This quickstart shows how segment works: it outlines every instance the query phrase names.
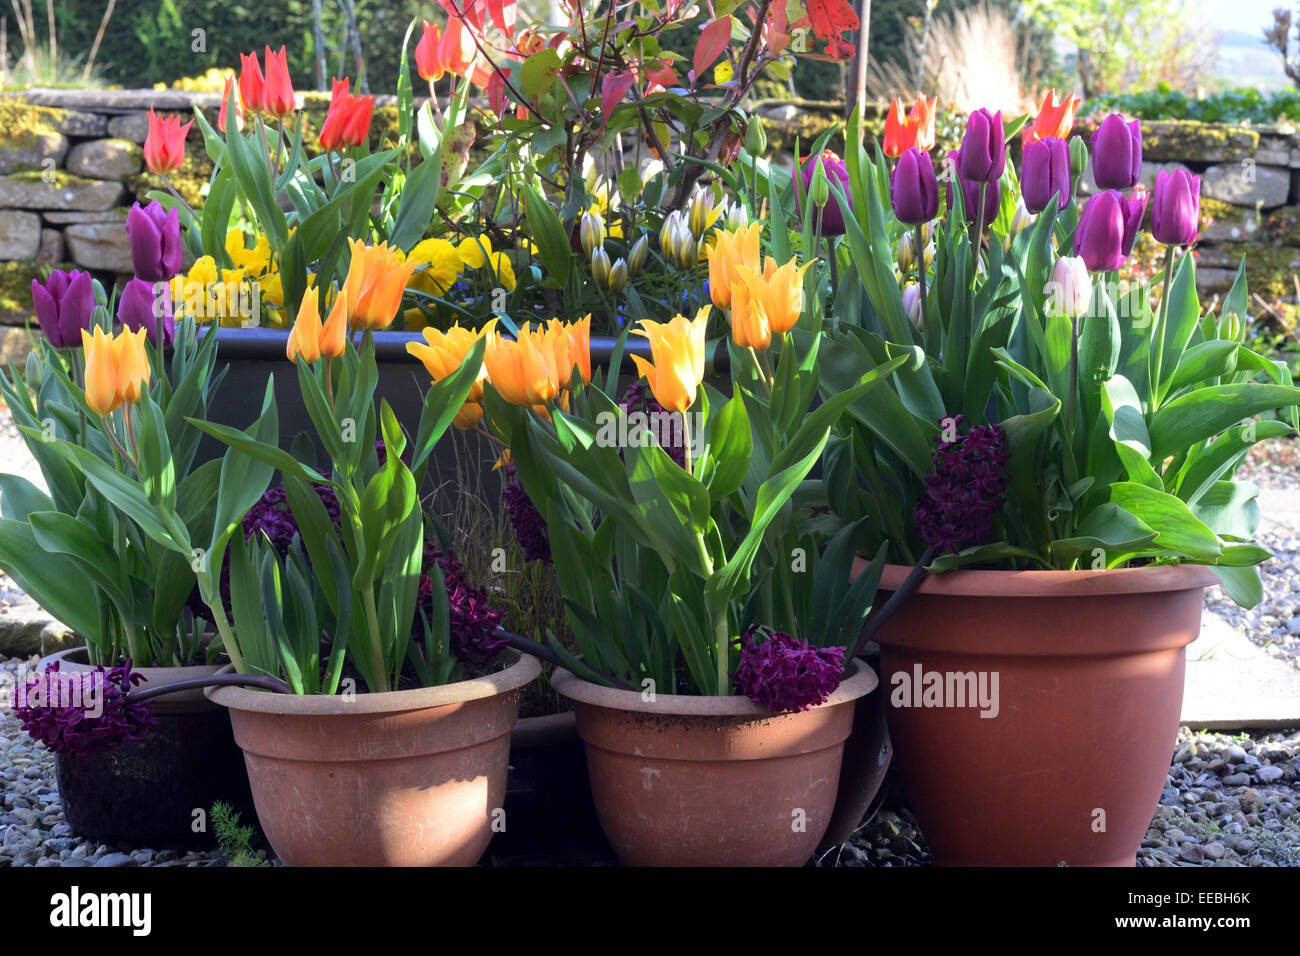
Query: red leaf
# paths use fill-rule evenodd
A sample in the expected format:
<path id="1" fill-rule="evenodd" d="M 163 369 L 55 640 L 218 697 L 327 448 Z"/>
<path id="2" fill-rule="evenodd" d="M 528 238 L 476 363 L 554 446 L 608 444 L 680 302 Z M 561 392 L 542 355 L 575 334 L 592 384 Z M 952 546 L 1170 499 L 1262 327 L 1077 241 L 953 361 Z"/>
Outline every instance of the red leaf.
<path id="1" fill-rule="evenodd" d="M 826 41 L 842 42 L 839 35 L 846 31 L 858 30 L 860 21 L 851 4 L 846 0 L 807 0 L 806 5 L 807 15 L 816 36 Z"/>
<path id="2" fill-rule="evenodd" d="M 518 9 L 516 0 L 488 0 L 488 7 L 493 20 L 500 29 L 509 37 L 513 38 Z"/>
<path id="3" fill-rule="evenodd" d="M 729 14 L 715 19 L 703 29 L 695 50 L 693 65 L 697 84 L 704 75 L 706 70 L 719 58 L 730 43 L 732 30 L 732 19 Z"/>
<path id="4" fill-rule="evenodd" d="M 492 77 L 487 86 L 487 92 L 490 106 L 496 115 L 503 118 L 508 104 L 508 99 L 504 82 L 504 75 L 499 71 L 494 71 Z"/>
<path id="5" fill-rule="evenodd" d="M 606 74 L 602 81 L 601 91 L 602 129 L 609 119 L 614 109 L 635 83 L 635 77 L 632 71 L 628 70 L 623 72 Z"/>

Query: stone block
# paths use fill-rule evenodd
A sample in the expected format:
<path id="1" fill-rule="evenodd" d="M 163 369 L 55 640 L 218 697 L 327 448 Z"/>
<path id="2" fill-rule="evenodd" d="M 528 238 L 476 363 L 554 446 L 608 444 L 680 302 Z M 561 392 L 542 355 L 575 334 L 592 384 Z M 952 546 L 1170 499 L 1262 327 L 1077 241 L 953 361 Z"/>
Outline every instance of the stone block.
<path id="1" fill-rule="evenodd" d="M 65 261 L 65 244 L 62 230 L 51 228 L 41 228 L 39 248 L 35 260 L 37 265 L 46 266 L 54 266 Z"/>
<path id="2" fill-rule="evenodd" d="M 1289 169 L 1248 162 L 1237 162 L 1215 165 L 1206 170 L 1202 176 L 1202 195 L 1238 206 L 1254 208 L 1266 208 L 1285 205 L 1290 192 L 1291 174 Z"/>
<path id="3" fill-rule="evenodd" d="M 14 140 L 0 143 L 0 176 L 24 170 L 41 170 L 60 166 L 69 150 L 69 140 L 60 132 L 49 130 L 27 134 Z"/>
<path id="4" fill-rule="evenodd" d="M 107 131 L 110 136 L 127 140 L 137 144 L 143 144 L 147 137 L 148 129 L 147 112 L 133 112 L 110 118 L 107 124 Z"/>
<path id="5" fill-rule="evenodd" d="M 78 143 L 68 153 L 66 167 L 71 174 L 99 180 L 121 180 L 140 172 L 143 157 L 141 148 L 127 139 L 99 139 Z"/>
<path id="6" fill-rule="evenodd" d="M 124 227 L 116 223 L 83 223 L 70 225 L 64 230 L 68 259 L 86 269 L 128 273 L 132 272 L 129 238 Z"/>
<path id="7" fill-rule="evenodd" d="M 94 211 L 110 209 L 119 203 L 124 193 L 124 186 L 118 182 L 85 179 L 61 173 L 51 182 L 44 181 L 38 174 L 21 173 L 0 179 L 0 207 L 62 211 Z"/>
<path id="8" fill-rule="evenodd" d="M 35 257 L 40 246 L 41 232 L 40 217 L 34 213 L 4 208 L 0 213 L 0 260 L 27 260 Z"/>

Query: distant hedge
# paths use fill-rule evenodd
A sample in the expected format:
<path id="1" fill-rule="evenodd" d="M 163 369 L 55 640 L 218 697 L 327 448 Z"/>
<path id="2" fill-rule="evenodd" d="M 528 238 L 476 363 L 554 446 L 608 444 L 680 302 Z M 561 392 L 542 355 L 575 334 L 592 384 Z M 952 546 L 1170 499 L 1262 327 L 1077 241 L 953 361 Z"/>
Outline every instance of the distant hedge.
<path id="1" fill-rule="evenodd" d="M 1234 89 L 1201 99 L 1192 98 L 1163 85 L 1154 91 L 1114 96 L 1096 97 L 1085 103 L 1080 112 L 1084 114 L 1120 112 L 1133 118 L 1153 120 L 1178 119 L 1212 122 L 1270 124 L 1282 119 L 1300 121 L 1300 92 L 1289 90 L 1266 95 L 1253 88 Z"/>

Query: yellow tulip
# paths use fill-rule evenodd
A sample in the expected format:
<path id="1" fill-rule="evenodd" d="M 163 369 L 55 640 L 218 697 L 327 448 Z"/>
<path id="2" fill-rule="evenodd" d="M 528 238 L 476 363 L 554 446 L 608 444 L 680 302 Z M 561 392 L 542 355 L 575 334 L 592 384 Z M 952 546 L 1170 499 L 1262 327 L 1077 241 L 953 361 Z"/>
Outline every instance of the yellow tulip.
<path id="1" fill-rule="evenodd" d="M 693 404 L 705 372 L 705 334 L 710 308 L 706 306 L 698 311 L 694 321 L 679 315 L 666 324 L 643 319 L 636 334 L 644 335 L 650 342 L 652 363 L 637 355 L 631 356 L 640 374 L 645 377 L 657 401 L 666 409 L 683 413 Z"/>
<path id="2" fill-rule="evenodd" d="M 746 265 L 739 265 L 736 270 L 737 276 L 746 286 L 754 303 L 761 304 L 773 333 L 785 333 L 794 327 L 803 311 L 803 274 L 812 263 L 797 268 L 794 258 L 778 268 L 774 259 L 768 258 L 761 274 Z"/>
<path id="3" fill-rule="evenodd" d="M 731 307 L 731 288 L 739 279 L 737 269 L 742 265 L 757 271 L 761 266 L 760 242 L 763 223 L 755 223 L 744 230 L 716 232 L 716 241 L 707 250 L 711 299 L 721 310 Z"/>
<path id="4" fill-rule="evenodd" d="M 141 399 L 149 383 L 151 371 L 145 346 L 146 329 L 142 328 L 135 333 L 124 329 L 114 337 L 108 336 L 101 327 L 96 327 L 93 336 L 83 328 L 82 339 L 85 356 L 85 395 L 88 406 L 99 415 L 108 415 L 126 402 L 134 403 Z"/>
<path id="5" fill-rule="evenodd" d="M 733 284 L 731 291 L 731 327 L 733 340 L 738 347 L 763 351 L 769 348 L 771 343 L 771 328 L 763 303 L 754 301 L 747 285 L 742 281 Z"/>
<path id="6" fill-rule="evenodd" d="M 556 359 L 556 349 L 543 330 L 522 329 L 515 340 L 505 339 L 495 332 L 490 335 L 485 355 L 485 365 L 490 383 L 506 401 L 517 406 L 533 406 L 544 405 L 558 396 L 562 387 L 561 378 Z"/>
<path id="7" fill-rule="evenodd" d="M 360 330 L 381 330 L 388 327 L 395 319 L 408 279 L 421 262 L 417 260 L 407 260 L 400 250 L 385 243 L 368 247 L 358 240 L 348 239 L 353 256 L 343 287 L 349 309 L 349 321 L 353 328 Z"/>
<path id="8" fill-rule="evenodd" d="M 433 328 L 422 329 L 423 343 L 412 342 L 407 344 L 406 349 L 411 355 L 421 361 L 433 382 L 437 382 L 458 370 L 479 338 L 495 332 L 495 320 L 491 320 L 484 328 L 477 332 L 455 324 L 444 332 Z M 481 367 L 476 379 L 467 396 L 466 403 L 481 403 L 483 396 L 483 384 L 487 379 L 486 367 Z"/>

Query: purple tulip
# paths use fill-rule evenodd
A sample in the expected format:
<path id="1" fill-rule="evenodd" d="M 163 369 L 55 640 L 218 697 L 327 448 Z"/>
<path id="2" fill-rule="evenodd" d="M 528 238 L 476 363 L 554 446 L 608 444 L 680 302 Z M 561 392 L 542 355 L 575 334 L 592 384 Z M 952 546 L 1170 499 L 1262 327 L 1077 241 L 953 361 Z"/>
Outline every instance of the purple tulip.
<path id="1" fill-rule="evenodd" d="M 1049 205 L 1053 194 L 1059 197 L 1058 209 L 1064 208 L 1070 201 L 1072 190 L 1069 147 L 1063 139 L 1047 137 L 1027 145 L 1024 150 L 1021 180 L 1023 198 L 1027 209 L 1033 213 L 1040 213 Z"/>
<path id="2" fill-rule="evenodd" d="M 1119 113 L 1111 113 L 1102 123 L 1091 139 L 1094 178 L 1099 189 L 1127 190 L 1136 185 L 1140 177 L 1142 157 L 1142 139 L 1140 126 L 1137 120 L 1127 124 Z"/>
<path id="3" fill-rule="evenodd" d="M 43 286 L 37 279 L 32 279 L 32 295 L 37 320 L 46 338 L 57 348 L 76 348 L 81 346 L 80 330 L 90 330 L 95 303 L 92 279 L 89 273 L 76 270 L 69 272 L 54 270 Z"/>
<path id="4" fill-rule="evenodd" d="M 150 282 L 168 281 L 182 270 L 182 247 L 178 211 L 175 207 L 167 212 L 159 202 L 151 202 L 142 208 L 138 202 L 134 204 L 126 219 L 126 228 L 129 238 L 133 270 L 137 278 Z"/>
<path id="5" fill-rule="evenodd" d="M 1155 239 L 1162 244 L 1173 246 L 1186 246 L 1194 242 L 1198 236 L 1200 178 L 1183 169 L 1178 169 L 1172 172 L 1162 170 L 1157 175 L 1152 203 L 1152 217 L 1151 230 Z"/>
<path id="6" fill-rule="evenodd" d="M 976 223 L 976 214 L 979 204 L 981 183 L 967 180 L 960 174 L 961 162 L 961 150 L 953 150 L 948 155 L 949 168 L 948 173 L 947 200 L 950 210 L 954 203 L 952 180 L 955 179 L 961 187 L 967 222 Z M 986 224 L 991 223 L 997 218 L 1001 206 L 1000 179 L 988 183 L 985 191 L 983 220 Z"/>
<path id="7" fill-rule="evenodd" d="M 891 196 L 894 212 L 900 221 L 909 225 L 920 225 L 933 219 L 937 215 L 939 200 L 938 184 L 931 157 L 926 153 L 912 146 L 899 158 L 891 179 Z"/>
<path id="8" fill-rule="evenodd" d="M 803 191 L 805 195 L 811 187 L 817 164 L 822 165 L 829 184 L 838 185 L 851 207 L 849 176 L 845 163 L 832 150 L 824 150 L 818 157 L 810 157 L 805 161 L 802 172 Z M 822 210 L 821 235 L 826 236 L 837 236 L 846 233 L 842 207 L 832 189 L 829 200 Z"/>
<path id="9" fill-rule="evenodd" d="M 168 283 L 151 283 L 139 278 L 132 278 L 125 286 L 118 303 L 117 318 L 127 328 L 134 332 L 142 328 L 148 329 L 148 338 L 160 347 L 170 346 L 174 338 L 175 325 Z M 161 328 L 161 342 L 158 334 Z"/>
<path id="10" fill-rule="evenodd" d="M 1123 200 L 1124 231 L 1123 236 L 1123 250 L 1125 257 L 1130 255 L 1138 232 L 1143 222 L 1150 199 L 1150 194 L 1144 187 L 1139 187 L 1132 192 L 1130 196 Z"/>
<path id="11" fill-rule="evenodd" d="M 960 173 L 963 179 L 977 183 L 990 183 L 999 180 L 1005 168 L 1006 146 L 1001 113 L 991 114 L 987 109 L 981 108 L 970 115 L 960 150 Z"/>
<path id="12" fill-rule="evenodd" d="M 1084 208 L 1074 235 L 1074 254 L 1082 258 L 1090 272 L 1117 271 L 1126 261 L 1125 240 L 1129 238 L 1130 248 L 1132 239 L 1126 235 L 1130 217 L 1130 209 L 1120 192 L 1109 190 L 1091 197 Z M 1141 202 L 1143 212 L 1146 205 Z M 1136 235 L 1136 225 L 1132 233 Z"/>

